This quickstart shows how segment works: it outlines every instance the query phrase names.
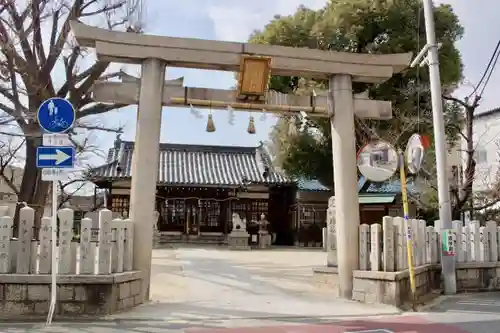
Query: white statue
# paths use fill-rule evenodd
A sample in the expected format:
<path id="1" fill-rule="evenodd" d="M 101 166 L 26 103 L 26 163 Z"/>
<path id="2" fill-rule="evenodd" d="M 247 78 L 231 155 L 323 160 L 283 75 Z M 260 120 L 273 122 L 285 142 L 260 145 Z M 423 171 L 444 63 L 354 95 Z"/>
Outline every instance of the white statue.
<path id="1" fill-rule="evenodd" d="M 238 213 L 232 213 L 232 230 L 228 237 L 228 243 L 230 249 L 241 250 L 250 250 L 249 241 L 250 236 L 246 230 L 246 219 L 241 219 Z"/>
<path id="2" fill-rule="evenodd" d="M 271 246 L 272 242 L 272 237 L 267 230 L 269 223 L 266 219 L 265 214 L 262 214 L 261 217 L 260 221 L 257 222 L 259 227 L 259 232 L 258 230 L 259 238 L 259 248 L 268 248 Z"/>
<path id="3" fill-rule="evenodd" d="M 246 219 L 244 219 L 242 220 L 239 215 L 240 214 L 234 213 L 233 212 L 232 219 L 232 231 L 245 231 L 246 233 Z"/>
<path id="4" fill-rule="evenodd" d="M 266 219 L 266 218 L 265 214 L 261 214 L 261 219 L 257 223 L 259 227 L 259 233 L 267 234 L 268 232 L 267 228 L 269 224 L 269 223 Z"/>

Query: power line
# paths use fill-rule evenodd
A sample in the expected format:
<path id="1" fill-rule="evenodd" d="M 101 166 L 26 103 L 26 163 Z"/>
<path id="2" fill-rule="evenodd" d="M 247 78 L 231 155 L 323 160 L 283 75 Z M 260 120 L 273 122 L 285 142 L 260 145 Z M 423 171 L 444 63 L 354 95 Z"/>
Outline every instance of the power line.
<path id="1" fill-rule="evenodd" d="M 487 86 L 497 64 L 499 59 L 500 53 L 500 52 L 497 52 L 495 59 L 488 75 L 485 81 L 482 89 L 479 95 L 480 96 L 482 96 L 484 91 Z M 500 45 L 500 40 L 499 43 Z"/>
<path id="2" fill-rule="evenodd" d="M 492 72 L 496 65 L 498 58 L 499 51 L 498 53 L 498 51 L 500 47 L 500 39 L 497 43 L 495 48 L 492 54 L 485 70 L 480 80 L 477 84 L 474 89 L 467 98 L 469 98 L 476 93 L 479 88 L 487 76 L 488 76 L 488 78 L 482 90 L 484 93 L 484 89 L 488 82 Z M 495 62 L 492 68 L 490 72 L 490 67 L 492 66 L 493 62 Z"/>

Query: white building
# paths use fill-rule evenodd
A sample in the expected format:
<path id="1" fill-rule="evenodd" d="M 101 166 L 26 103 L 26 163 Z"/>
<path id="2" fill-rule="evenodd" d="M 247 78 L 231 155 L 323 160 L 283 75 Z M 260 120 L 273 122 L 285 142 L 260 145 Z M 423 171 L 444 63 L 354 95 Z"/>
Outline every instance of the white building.
<path id="1" fill-rule="evenodd" d="M 498 182 L 498 177 L 500 158 L 499 152 L 500 146 L 500 108 L 487 111 L 474 115 L 473 128 L 473 139 L 475 151 L 476 169 L 473 185 L 473 191 L 478 192 L 486 190 Z M 465 169 L 466 158 L 465 148 L 467 143 L 463 139 L 461 156 L 462 168 Z"/>

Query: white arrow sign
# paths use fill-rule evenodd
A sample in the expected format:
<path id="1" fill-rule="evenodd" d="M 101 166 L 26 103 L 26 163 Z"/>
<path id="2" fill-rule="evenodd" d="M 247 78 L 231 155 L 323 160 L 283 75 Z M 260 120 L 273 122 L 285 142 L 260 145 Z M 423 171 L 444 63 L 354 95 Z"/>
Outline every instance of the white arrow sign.
<path id="1" fill-rule="evenodd" d="M 62 163 L 72 156 L 60 150 L 56 149 L 56 153 L 51 155 L 39 155 L 39 159 L 42 160 L 48 160 L 55 161 L 55 165 L 58 165 Z"/>

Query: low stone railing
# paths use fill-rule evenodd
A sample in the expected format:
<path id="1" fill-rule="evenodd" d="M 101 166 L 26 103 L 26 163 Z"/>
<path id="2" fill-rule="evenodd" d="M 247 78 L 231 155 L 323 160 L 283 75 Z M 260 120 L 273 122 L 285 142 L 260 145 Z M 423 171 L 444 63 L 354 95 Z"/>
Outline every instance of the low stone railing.
<path id="1" fill-rule="evenodd" d="M 93 219 L 87 218 L 82 219 L 79 240 L 75 239 L 73 228 L 74 215 L 72 209 L 60 209 L 58 213 L 58 227 L 57 262 L 58 306 L 57 315 L 106 314 L 131 307 L 142 302 L 140 298 L 141 273 L 133 270 L 133 239 L 134 225 L 132 220 L 112 219 L 112 212 L 106 209 L 99 211 L 98 217 Z M 38 232 L 34 229 L 34 210 L 28 206 L 20 209 L 18 238 L 13 238 L 13 217 L 6 216 L 0 217 L 0 308 L 5 309 L 1 315 L 9 317 L 20 315 L 42 315 L 48 313 L 52 265 L 52 236 L 51 217 L 43 217 Z"/>
<path id="2" fill-rule="evenodd" d="M 421 266 L 427 264 L 435 264 L 440 262 L 441 248 L 441 230 L 440 221 L 436 221 L 433 226 L 427 226 L 424 220 L 410 219 L 407 227 L 403 218 L 385 216 L 381 224 L 363 225 L 359 226 L 359 266 L 360 270 L 382 271 L 389 272 L 404 270 L 408 268 L 407 245 L 406 231 L 410 228 L 413 245 L 413 260 L 414 266 Z M 449 234 L 453 239 L 453 249 L 455 253 L 455 260 L 460 263 L 474 263 L 497 262 L 500 256 L 500 229 L 495 221 L 490 221 L 481 227 L 478 221 L 471 221 L 465 225 L 460 221 L 453 221 L 453 228 Z"/>
<path id="3" fill-rule="evenodd" d="M 381 224 L 363 225 L 359 226 L 359 270 L 353 271 L 353 300 L 369 303 L 384 303 L 399 306 L 410 300 L 412 296 L 409 278 L 406 232 L 411 232 L 413 247 L 413 258 L 417 299 L 436 289 L 443 289 L 440 264 L 442 253 L 440 236 L 444 235 L 440 222 L 436 221 L 433 226 L 428 226 L 424 220 L 410 219 L 407 226 L 403 218 L 385 216 Z M 500 290 L 500 229 L 495 221 L 489 221 L 482 227 L 477 220 L 464 224 L 460 221 L 453 221 L 453 228 L 448 234 L 451 239 L 450 245 L 456 261 L 457 291 Z M 325 284 L 334 290 L 339 290 L 337 267 L 320 267 L 314 270 L 317 283 Z M 328 250 L 336 250 L 335 245 Z"/>

